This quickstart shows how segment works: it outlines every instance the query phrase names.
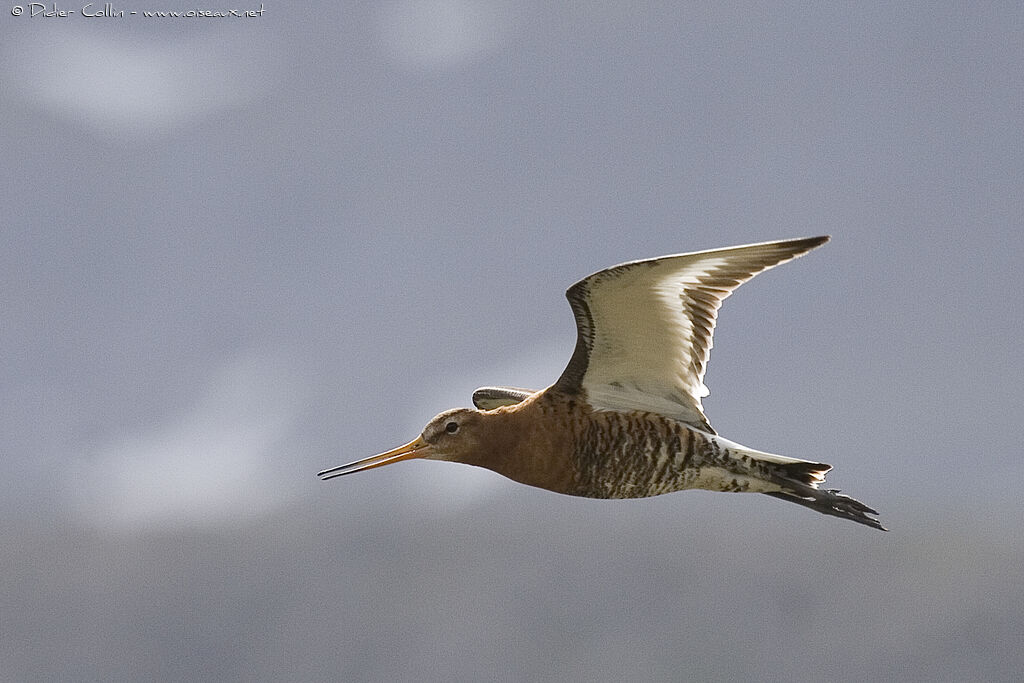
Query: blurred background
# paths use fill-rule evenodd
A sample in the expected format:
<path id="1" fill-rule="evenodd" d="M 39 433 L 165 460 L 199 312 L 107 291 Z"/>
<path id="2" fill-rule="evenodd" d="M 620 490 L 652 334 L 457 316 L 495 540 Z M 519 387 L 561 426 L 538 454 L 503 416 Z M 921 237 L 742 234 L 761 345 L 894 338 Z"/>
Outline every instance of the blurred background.
<path id="1" fill-rule="evenodd" d="M 1 11 L 0 368 L 0 680 L 352 681 L 1017 680 L 1024 667 L 1024 578 L 1021 337 L 1024 239 L 1024 9 L 1017 3 L 551 3 L 437 0 L 291 6 L 268 2 L 257 18 L 144 18 L 142 11 L 193 11 L 196 6 L 138 1 L 112 7 L 126 17 L 50 17 Z M 563 370 L 576 336 L 564 289 L 586 274 L 625 260 L 817 233 L 833 235 L 830 245 L 758 278 L 725 303 L 708 374 L 707 416 L 723 436 L 758 449 L 835 464 L 828 482 L 879 509 L 888 535 L 761 496 L 684 492 L 641 501 L 587 501 L 535 490 L 466 466 L 418 461 L 321 484 L 316 471 L 406 443 L 438 411 L 468 404 L 473 388 L 489 383 L 544 388 Z M 229 2 L 202 10 L 259 10 Z"/>

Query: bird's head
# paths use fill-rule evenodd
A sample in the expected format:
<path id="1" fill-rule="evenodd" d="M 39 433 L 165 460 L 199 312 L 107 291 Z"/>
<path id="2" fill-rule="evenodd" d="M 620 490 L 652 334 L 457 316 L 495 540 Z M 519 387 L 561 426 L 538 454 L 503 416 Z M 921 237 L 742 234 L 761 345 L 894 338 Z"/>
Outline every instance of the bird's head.
<path id="1" fill-rule="evenodd" d="M 324 480 L 415 458 L 470 463 L 474 461 L 473 454 L 481 450 L 485 436 L 488 432 L 488 417 L 494 418 L 494 413 L 487 413 L 469 408 L 447 410 L 433 418 L 425 427 L 419 437 L 404 445 L 389 451 L 341 466 L 321 471 L 318 475 Z"/>

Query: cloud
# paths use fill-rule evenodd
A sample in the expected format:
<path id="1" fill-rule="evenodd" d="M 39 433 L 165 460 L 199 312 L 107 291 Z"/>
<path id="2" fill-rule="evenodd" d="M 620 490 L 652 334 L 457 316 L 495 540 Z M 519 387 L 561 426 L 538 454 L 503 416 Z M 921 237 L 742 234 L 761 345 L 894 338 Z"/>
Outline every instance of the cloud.
<path id="1" fill-rule="evenodd" d="M 8 91 L 29 105 L 119 139 L 137 139 L 174 132 L 204 117 L 251 100 L 268 82 L 269 40 L 253 41 L 253 36 L 233 25 L 230 31 L 207 31 L 197 36 L 172 39 L 153 39 L 143 42 L 128 37 L 96 33 L 70 23 L 61 26 L 51 25 L 47 31 L 27 31 L 9 40 L 2 50 L 6 67 L 0 77 Z"/>
<path id="2" fill-rule="evenodd" d="M 68 480 L 75 490 L 72 494 L 87 519 L 103 526 L 133 527 L 166 525 L 199 526 L 230 524 L 262 515 L 286 501 L 286 488 L 275 475 L 274 457 L 296 414 L 294 392 L 289 389 L 285 366 L 254 356 L 238 358 L 216 372 L 190 409 L 180 416 L 169 417 L 151 431 L 116 437 L 83 461 L 83 471 Z"/>
<path id="3" fill-rule="evenodd" d="M 383 45 L 388 55 L 395 61 L 407 67 L 431 69 L 439 69 L 460 65 L 501 47 L 510 32 L 512 20 L 510 9 L 502 3 L 473 0 L 405 0 L 384 5 L 380 11 L 378 24 Z"/>

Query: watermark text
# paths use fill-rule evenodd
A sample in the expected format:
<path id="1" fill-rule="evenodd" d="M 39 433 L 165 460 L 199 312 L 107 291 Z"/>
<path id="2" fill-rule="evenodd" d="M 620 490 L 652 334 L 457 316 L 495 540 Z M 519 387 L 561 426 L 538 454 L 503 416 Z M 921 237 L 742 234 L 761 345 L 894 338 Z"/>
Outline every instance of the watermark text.
<path id="1" fill-rule="evenodd" d="M 182 10 L 131 10 L 115 7 L 114 3 L 86 3 L 73 8 L 60 6 L 56 3 L 31 2 L 26 4 L 12 6 L 10 15 L 31 18 L 68 18 L 78 16 L 89 18 L 123 18 L 135 16 L 145 18 L 168 19 L 181 18 L 185 19 L 198 18 L 261 18 L 267 12 L 262 2 L 257 9 L 205 9 L 197 8 Z"/>

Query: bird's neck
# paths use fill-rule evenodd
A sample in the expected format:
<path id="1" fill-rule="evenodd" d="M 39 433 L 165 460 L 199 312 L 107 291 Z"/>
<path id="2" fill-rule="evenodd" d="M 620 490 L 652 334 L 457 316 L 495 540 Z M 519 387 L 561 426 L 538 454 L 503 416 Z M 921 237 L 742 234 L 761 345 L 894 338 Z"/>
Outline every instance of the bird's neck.
<path id="1" fill-rule="evenodd" d="M 487 441 L 488 447 L 475 452 L 469 464 L 486 468 L 521 483 L 564 493 L 570 493 L 575 485 L 575 470 L 571 463 L 571 436 L 555 416 L 556 411 L 544 401 L 530 401 L 496 410 Z"/>

